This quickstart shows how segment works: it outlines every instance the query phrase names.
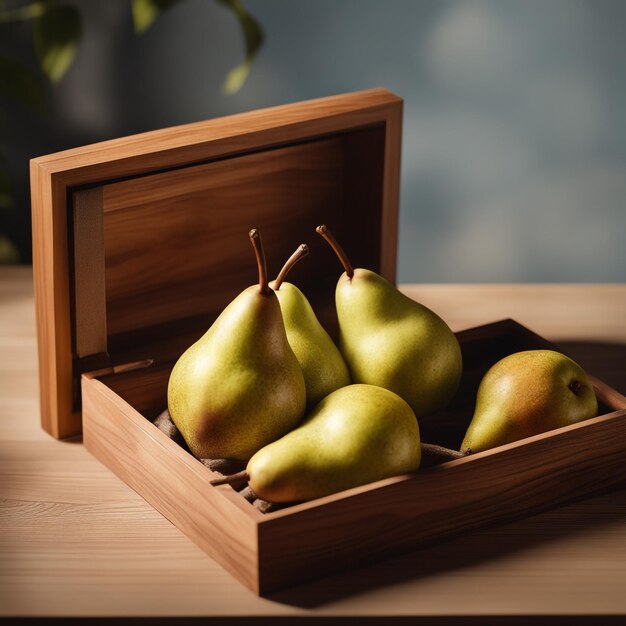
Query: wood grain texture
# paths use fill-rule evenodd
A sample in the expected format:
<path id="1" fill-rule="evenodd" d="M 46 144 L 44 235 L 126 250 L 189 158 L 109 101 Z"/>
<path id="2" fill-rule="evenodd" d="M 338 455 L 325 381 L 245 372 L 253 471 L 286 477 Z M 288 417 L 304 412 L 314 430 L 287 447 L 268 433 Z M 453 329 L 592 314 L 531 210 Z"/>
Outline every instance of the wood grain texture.
<path id="1" fill-rule="evenodd" d="M 269 272 L 272 279 L 299 242 L 315 239 L 314 228 L 321 221 L 333 219 L 343 222 L 345 139 L 338 138 L 254 154 L 104 186 L 104 211 L 106 254 L 106 312 L 110 335 L 118 335 L 203 315 L 208 325 L 241 290 L 257 281 L 256 262 L 247 236 L 250 228 L 257 227 L 262 234 Z M 318 263 L 302 263 L 296 275 L 310 287 L 316 277 L 336 279 L 337 269 L 331 258 L 318 257 Z"/>
<path id="2" fill-rule="evenodd" d="M 171 449 L 159 456 L 153 448 L 152 437 L 165 438 L 140 414 L 133 403 L 139 398 L 143 405 L 151 393 L 163 403 L 167 378 L 151 375 L 148 386 L 140 381 L 149 372 L 140 370 L 96 380 L 83 376 L 83 393 L 91 393 L 84 405 L 85 444 L 124 480 L 180 526 L 182 530 L 218 559 L 226 568 L 256 592 L 264 594 L 354 565 L 390 556 L 423 543 L 477 526 L 522 516 L 626 483 L 626 398 L 602 383 L 595 387 L 604 415 L 409 475 L 396 477 L 260 516 L 241 496 L 241 512 L 256 523 L 247 529 L 249 534 L 245 549 L 228 551 L 232 537 L 220 523 L 224 514 L 220 507 L 206 507 L 197 515 L 200 489 L 193 498 L 178 498 L 176 485 L 189 485 L 189 464 L 170 465 L 167 454 L 192 458 L 170 441 Z M 547 341 L 510 319 L 457 333 L 465 362 L 462 381 L 451 408 L 431 420 L 437 426 L 422 423 L 420 429 L 426 442 L 457 448 L 472 415 L 476 390 L 484 372 L 503 356 L 521 350 L 553 347 Z M 236 492 L 227 484 L 206 495 L 218 502 L 220 494 L 231 500 Z M 206 527 L 202 533 L 189 532 L 189 516 L 196 522 L 191 528 Z M 167 465 L 168 484 L 156 469 Z M 92 430 L 93 423 L 109 425 L 107 429 Z M 124 422 L 131 417 L 135 428 L 129 431 Z M 256 564 L 256 571 L 250 571 L 250 559 Z M 106 402 L 107 410 L 103 413 L 99 402 Z M 117 433 L 112 424 L 119 424 Z"/>
<path id="3" fill-rule="evenodd" d="M 266 599 L 255 596 L 222 568 L 79 444 L 52 439 L 40 428 L 37 392 L 37 358 L 31 272 L 28 267 L 0 267 L 0 426 L 0 615 L 5 616 L 133 616 L 289 618 L 364 617 L 392 624 L 395 618 L 456 624 L 497 623 L 610 623 L 626 614 L 623 582 L 626 577 L 626 490 L 581 501 L 515 522 L 467 533 L 375 564 L 334 575 Z M 602 379 L 613 376 L 616 388 L 626 392 L 626 327 L 615 313 L 626 301 L 626 285 L 551 285 L 417 285 L 410 288 L 459 330 L 511 313 L 542 334 L 567 344 L 573 356 Z"/>
<path id="4" fill-rule="evenodd" d="M 408 296 L 436 310 L 446 311 L 446 322 L 455 330 L 488 323 L 495 319 L 514 318 L 537 333 L 557 342 L 574 340 L 604 343 L 626 343 L 626 286 L 622 284 L 485 284 L 481 285 L 448 283 L 444 284 L 427 284 L 399 285 L 400 290 Z M 606 306 L 608 299 L 614 304 L 610 307 Z"/>
<path id="5" fill-rule="evenodd" d="M 74 300 L 73 304 L 75 336 L 75 353 L 78 358 L 104 353 L 107 349 L 106 303 L 103 210 L 103 193 L 102 186 L 74 192 L 73 197 L 73 285 Z"/>
<path id="6" fill-rule="evenodd" d="M 74 387 L 72 367 L 72 337 L 70 317 L 70 279 L 68 255 L 68 232 L 66 187 L 57 179 L 52 177 L 41 167 L 31 161 L 30 170 L 32 215 L 34 286 L 37 323 L 41 415 L 42 427 L 53 436 L 59 438 L 70 436 L 80 432 L 80 414 L 73 409 Z"/>
<path id="7" fill-rule="evenodd" d="M 86 449 L 90 452 L 173 523 L 206 552 L 253 590 L 258 590 L 258 551 L 256 537 L 256 524 L 262 515 L 232 489 L 225 493 L 217 493 L 209 483 L 216 475 L 158 430 L 147 420 L 98 380 L 84 374 L 82 380 L 83 412 L 83 441 Z"/>
<path id="8" fill-rule="evenodd" d="M 386 123 L 387 131 L 385 138 L 385 164 L 383 186 L 384 191 L 383 195 L 382 222 L 380 232 L 381 260 L 381 274 L 395 284 L 397 255 L 398 219 L 398 213 L 400 186 L 400 169 L 403 103 L 399 102 L 397 107 L 390 108 Z"/>
<path id="9" fill-rule="evenodd" d="M 31 161 L 31 178 L 35 280 L 38 305 L 42 424 L 54 437 L 72 436 L 80 432 L 80 415 L 72 410 L 79 367 L 72 368 L 72 320 L 68 250 L 67 199 L 76 188 L 103 186 L 106 206 L 107 188 L 111 184 L 111 211 L 105 210 L 105 246 L 114 246 L 107 258 L 107 304 L 108 342 L 123 349 L 131 342 L 161 338 L 166 329 L 151 330 L 151 325 L 175 318 L 174 306 L 163 304 L 170 297 L 182 301 L 179 320 L 189 313 L 196 314 L 206 302 L 199 294 L 211 291 L 212 286 L 203 282 L 207 269 L 191 280 L 193 272 L 185 274 L 186 282 L 163 290 L 164 301 L 158 299 L 159 289 L 149 281 L 143 290 L 135 291 L 140 281 L 129 281 L 128 263 L 133 271 L 145 269 L 145 246 L 154 240 L 151 224 L 158 224 L 156 217 L 170 216 L 166 223 L 193 233 L 187 253 L 208 252 L 198 236 L 198 227 L 210 229 L 213 212 L 194 215 L 186 210 L 199 196 L 173 196 L 167 191 L 169 183 L 180 192 L 186 177 L 182 169 L 226 159 L 231 163 L 210 165 L 218 174 L 217 183 L 204 189 L 222 192 L 217 208 L 226 209 L 230 200 L 251 202 L 256 190 L 261 194 L 245 216 L 265 219 L 271 233 L 282 233 L 275 254 L 286 257 L 287 237 L 300 231 L 289 232 L 289 224 L 298 223 L 294 215 L 304 207 L 318 206 L 356 208 L 346 200 L 359 180 L 379 186 L 380 194 L 369 196 L 369 204 L 357 208 L 371 220 L 362 222 L 364 231 L 374 225 L 384 231 L 379 257 L 366 256 L 390 278 L 395 278 L 396 223 L 398 203 L 400 137 L 400 125 L 402 100 L 384 89 L 375 89 L 293 104 L 127 137 L 37 158 Z M 245 175 L 253 169 L 280 164 L 284 175 L 289 165 L 289 157 L 281 158 L 293 146 L 355 132 L 384 134 L 380 157 L 367 160 L 367 151 L 350 150 L 351 142 L 346 140 L 341 151 L 343 163 L 369 162 L 376 171 L 362 171 L 362 178 L 348 177 L 336 188 L 338 167 L 318 170 L 293 163 L 291 185 L 304 184 L 303 192 L 312 192 L 312 198 L 298 196 L 294 187 L 263 185 L 259 174 L 249 178 L 246 188 Z M 150 185 L 150 175 L 166 175 L 158 196 L 168 197 L 170 212 L 184 206 L 180 221 L 161 204 L 155 207 L 155 216 L 138 221 L 148 208 L 140 198 Z M 148 275 L 171 279 L 178 255 L 162 240 L 155 256 L 168 271 Z M 215 290 L 218 295 L 204 314 L 210 316 L 228 295 L 218 278 Z M 227 185 L 232 164 L 245 180 Z M 237 258 L 235 274 L 242 280 L 248 264 Z M 132 209 L 119 200 L 127 191 L 138 204 Z M 320 167 L 321 161 L 315 147 L 308 154 Z M 182 251 L 186 242 L 175 240 L 175 250 Z M 148 177 L 136 185 L 120 181 Z M 124 220 L 140 230 L 124 231 Z M 315 181 L 323 184 L 313 193 L 311 185 Z M 328 192 L 333 190 L 341 192 L 330 200 Z M 275 200 L 277 216 L 269 216 Z M 320 208 L 318 217 L 324 218 L 326 208 Z M 138 244 L 135 258 L 130 243 Z M 141 324 L 143 334 L 132 333 Z M 191 270 L 188 260 L 181 267 Z M 285 207 L 291 201 L 293 214 Z M 232 218 L 243 217 L 226 211 Z M 331 180 L 321 182 L 327 173 Z M 132 238 L 139 232 L 144 237 Z"/>
<path id="10" fill-rule="evenodd" d="M 363 91 L 300 102 L 149 132 L 81 147 L 37 158 L 32 161 L 33 166 L 54 177 L 59 177 L 66 186 L 88 185 L 204 161 L 215 158 L 245 153 L 252 150 L 270 147 L 374 124 L 386 120 L 393 110 L 401 106 L 402 100 L 385 89 L 377 88 Z"/>

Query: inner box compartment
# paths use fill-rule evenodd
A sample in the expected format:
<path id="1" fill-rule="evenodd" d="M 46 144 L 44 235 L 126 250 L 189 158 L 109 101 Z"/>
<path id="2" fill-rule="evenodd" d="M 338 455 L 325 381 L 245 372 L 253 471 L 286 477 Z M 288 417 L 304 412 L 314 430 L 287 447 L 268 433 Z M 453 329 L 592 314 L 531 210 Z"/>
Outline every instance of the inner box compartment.
<path id="1" fill-rule="evenodd" d="M 419 420 L 421 441 L 434 444 L 458 451 L 467 428 L 472 418 L 478 386 L 486 371 L 499 360 L 515 352 L 534 349 L 558 349 L 553 344 L 512 320 L 504 320 L 456 333 L 462 350 L 463 358 L 463 372 L 458 391 L 447 409 Z M 102 376 L 98 379 L 149 421 L 154 420 L 167 406 L 167 385 L 173 363 L 164 363 L 159 365 L 123 373 Z M 598 415 L 607 414 L 619 407 L 613 406 L 602 388 L 596 385 L 595 391 L 598 397 Z"/>
<path id="2" fill-rule="evenodd" d="M 473 415 L 478 387 L 487 370 L 497 362 L 507 356 L 519 351 L 544 349 L 560 351 L 559 347 L 513 320 L 509 319 L 455 333 L 462 348 L 463 372 L 458 391 L 446 409 L 420 419 L 420 433 L 423 441 L 436 444 L 454 450 L 459 450 L 466 431 Z M 592 380 L 598 401 L 598 415 L 603 415 L 611 412 L 618 408 L 607 393 L 605 387 L 598 381 Z"/>

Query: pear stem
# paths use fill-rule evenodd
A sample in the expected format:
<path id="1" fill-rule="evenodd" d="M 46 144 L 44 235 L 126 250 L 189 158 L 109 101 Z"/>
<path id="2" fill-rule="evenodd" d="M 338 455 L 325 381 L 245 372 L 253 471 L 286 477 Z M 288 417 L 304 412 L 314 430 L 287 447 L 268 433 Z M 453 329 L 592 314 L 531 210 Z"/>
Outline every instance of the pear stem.
<path id="1" fill-rule="evenodd" d="M 286 262 L 280 271 L 274 283 L 273 290 L 278 291 L 287 275 L 294 265 L 301 259 L 308 255 L 309 249 L 306 244 L 301 244 Z"/>
<path id="2" fill-rule="evenodd" d="M 233 474 L 209 481 L 211 485 L 216 486 L 235 483 L 245 481 L 249 481 L 249 475 L 247 471 L 248 470 L 244 470 Z"/>
<path id="3" fill-rule="evenodd" d="M 255 228 L 249 231 L 249 237 L 255 253 L 258 268 L 259 280 L 259 292 L 264 295 L 270 294 L 270 290 L 268 285 L 266 260 L 260 234 L 258 230 Z"/>
<path id="4" fill-rule="evenodd" d="M 434 444 L 430 444 L 422 442 L 420 445 L 423 456 L 427 456 L 432 463 L 432 464 L 444 462 L 461 458 L 467 456 L 467 452 L 454 450 Z"/>
<path id="5" fill-rule="evenodd" d="M 316 229 L 317 233 L 322 236 L 331 247 L 339 259 L 344 268 L 348 278 L 352 278 L 354 274 L 354 270 L 352 264 L 351 264 L 347 255 L 330 231 L 328 229 L 326 225 L 319 225 Z"/>

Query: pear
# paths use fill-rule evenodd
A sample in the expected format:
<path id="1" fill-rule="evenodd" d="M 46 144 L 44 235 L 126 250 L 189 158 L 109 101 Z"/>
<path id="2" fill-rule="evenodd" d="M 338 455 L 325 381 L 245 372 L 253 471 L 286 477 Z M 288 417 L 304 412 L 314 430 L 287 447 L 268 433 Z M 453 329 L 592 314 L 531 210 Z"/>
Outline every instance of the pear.
<path id="1" fill-rule="evenodd" d="M 298 360 L 304 376 L 308 408 L 315 406 L 326 396 L 337 389 L 350 384 L 349 372 L 340 352 L 318 320 L 310 304 L 302 292 L 294 285 L 284 281 L 291 268 L 301 259 L 308 254 L 308 247 L 302 243 L 286 262 L 275 281 L 270 283 L 270 287 L 274 289 L 279 301 L 288 341 Z"/>
<path id="2" fill-rule="evenodd" d="M 490 368 L 479 385 L 474 415 L 461 445 L 461 450 L 467 452 L 479 452 L 553 429 L 575 423 L 596 416 L 598 408 L 593 386 L 582 368 L 567 356 L 553 350 L 530 350 L 515 353 L 503 358 Z"/>
<path id="3" fill-rule="evenodd" d="M 171 373 L 168 386 L 168 406 L 171 417 L 194 455 L 199 458 L 225 458 L 246 461 L 259 449 L 282 436 L 297 425 L 304 415 L 306 394 L 303 375 L 296 357 L 288 343 L 278 299 L 268 285 L 265 258 L 259 232 L 255 228 L 248 234 L 256 254 L 260 284 L 246 288 L 225 308 L 206 333 L 181 355 Z"/>
<path id="4" fill-rule="evenodd" d="M 392 391 L 404 399 L 412 408 L 418 419 L 446 407 L 458 388 L 462 370 L 462 359 L 460 347 L 454 334 L 445 322 L 431 310 L 402 294 L 388 281 L 374 272 L 366 269 L 354 269 L 345 253 L 325 225 L 320 225 L 316 230 L 332 247 L 345 269 L 337 284 L 335 297 L 339 326 L 339 348 L 347 364 L 353 382 L 377 385 Z"/>
<path id="5" fill-rule="evenodd" d="M 394 393 L 376 386 L 357 384 L 338 389 L 322 400 L 299 427 L 260 450 L 249 461 L 246 469 L 250 487 L 258 497 L 270 502 L 279 503 L 310 500 L 385 478 L 418 470 L 421 455 L 419 430 L 415 416 L 409 405 Z"/>

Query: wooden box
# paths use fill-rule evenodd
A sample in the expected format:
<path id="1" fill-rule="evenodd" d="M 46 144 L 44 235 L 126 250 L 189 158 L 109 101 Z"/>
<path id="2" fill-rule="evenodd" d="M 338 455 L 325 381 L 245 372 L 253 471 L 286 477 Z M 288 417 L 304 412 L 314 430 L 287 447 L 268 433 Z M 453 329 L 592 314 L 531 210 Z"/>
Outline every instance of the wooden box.
<path id="1" fill-rule="evenodd" d="M 291 105 L 143 134 L 38 158 L 31 162 L 35 289 L 37 314 L 42 426 L 56 438 L 83 434 L 84 446 L 249 588 L 263 594 L 330 571 L 394 554 L 433 539 L 471 527 L 527 514 L 625 481 L 626 398 L 595 380 L 602 415 L 594 419 L 485 452 L 269 513 L 261 513 L 230 486 L 211 486 L 215 474 L 157 429 L 150 421 L 166 406 L 166 385 L 171 367 L 182 351 L 202 334 L 225 305 L 243 288 L 256 282 L 256 268 L 246 235 L 252 225 L 262 230 L 271 275 L 302 240 L 310 244 L 312 257 L 297 265 L 291 277 L 310 298 L 322 322 L 334 332 L 334 286 L 340 271 L 336 260 L 312 229 L 325 221 L 345 245 L 355 265 L 369 267 L 394 281 L 396 248 L 402 101 L 385 90 L 378 89 Z M 420 422 L 423 440 L 456 448 L 469 421 L 478 381 L 489 366 L 507 353 L 550 344 L 510 320 L 458 333 L 465 359 L 462 386 L 448 411 Z"/>

